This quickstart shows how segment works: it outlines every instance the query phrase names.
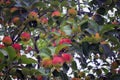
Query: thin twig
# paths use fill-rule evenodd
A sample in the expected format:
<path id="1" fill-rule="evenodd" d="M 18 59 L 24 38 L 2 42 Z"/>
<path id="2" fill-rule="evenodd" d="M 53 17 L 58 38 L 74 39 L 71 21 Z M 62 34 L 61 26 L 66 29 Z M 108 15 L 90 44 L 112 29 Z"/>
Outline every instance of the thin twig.
<path id="1" fill-rule="evenodd" d="M 81 13 L 80 10 L 81 12 L 80 5 L 80 0 L 77 0 L 78 6 L 78 15 L 81 15 Z"/>

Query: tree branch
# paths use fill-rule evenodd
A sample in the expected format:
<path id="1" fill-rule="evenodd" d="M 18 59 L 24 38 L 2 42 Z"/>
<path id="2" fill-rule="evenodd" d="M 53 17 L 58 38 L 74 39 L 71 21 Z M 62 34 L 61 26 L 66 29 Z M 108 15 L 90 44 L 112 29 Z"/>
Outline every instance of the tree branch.
<path id="1" fill-rule="evenodd" d="M 81 13 L 80 10 L 81 12 L 80 5 L 80 0 L 77 0 L 78 10 L 78 15 L 81 15 Z"/>

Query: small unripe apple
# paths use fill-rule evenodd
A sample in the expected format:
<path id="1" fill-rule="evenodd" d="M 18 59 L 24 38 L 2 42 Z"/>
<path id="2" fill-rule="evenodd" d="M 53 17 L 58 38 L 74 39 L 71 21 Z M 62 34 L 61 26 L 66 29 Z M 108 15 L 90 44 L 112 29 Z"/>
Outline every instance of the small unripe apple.
<path id="1" fill-rule="evenodd" d="M 85 72 L 79 72 L 79 76 L 81 77 L 85 77 Z"/>
<path id="2" fill-rule="evenodd" d="M 34 11 L 31 11 L 30 13 L 29 11 L 28 18 L 33 19 L 37 19 L 38 17 L 38 13 Z"/>
<path id="3" fill-rule="evenodd" d="M 41 16 L 40 21 L 42 24 L 47 24 L 48 23 L 48 19 L 46 17 L 42 17 Z"/>
<path id="4" fill-rule="evenodd" d="M 91 80 L 90 76 L 85 76 L 85 80 Z"/>
<path id="5" fill-rule="evenodd" d="M 21 23 L 20 18 L 21 17 L 17 17 L 17 16 L 13 18 L 12 21 L 14 24 L 19 25 Z"/>
<path id="6" fill-rule="evenodd" d="M 117 62 L 115 60 L 113 63 L 112 61 L 111 68 L 114 69 L 115 69 L 119 66 Z"/>
<path id="7" fill-rule="evenodd" d="M 115 20 L 112 22 L 112 24 L 117 25 L 119 24 L 119 22 Z"/>
<path id="8" fill-rule="evenodd" d="M 68 10 L 69 15 L 73 16 L 77 15 L 77 11 L 73 8 L 72 8 Z"/>
<path id="9" fill-rule="evenodd" d="M 12 7 L 10 10 L 11 13 L 15 12 L 15 11 L 19 9 L 16 7 Z"/>
<path id="10" fill-rule="evenodd" d="M 12 1 L 8 0 L 4 3 L 6 3 L 6 5 L 10 5 L 12 3 L 10 2 Z"/>
<path id="11" fill-rule="evenodd" d="M 0 73 L 0 77 L 4 75 L 1 71 Z"/>
<path id="12" fill-rule="evenodd" d="M 4 4 L 4 0 L 0 0 L 0 4 Z"/>

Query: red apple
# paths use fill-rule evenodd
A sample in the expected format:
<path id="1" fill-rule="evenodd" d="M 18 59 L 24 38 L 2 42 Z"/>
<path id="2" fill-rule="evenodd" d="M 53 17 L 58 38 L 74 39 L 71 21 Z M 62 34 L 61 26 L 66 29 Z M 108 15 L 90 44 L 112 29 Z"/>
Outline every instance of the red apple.
<path id="1" fill-rule="evenodd" d="M 72 55 L 67 53 L 63 53 L 62 56 L 63 60 L 66 62 L 71 62 L 72 59 Z"/>
<path id="2" fill-rule="evenodd" d="M 60 44 L 71 44 L 73 42 L 71 40 L 67 38 L 64 38 L 60 40 L 59 43 Z"/>
<path id="3" fill-rule="evenodd" d="M 52 13 L 52 17 L 58 17 L 62 14 L 58 11 L 55 11 Z"/>
<path id="4" fill-rule="evenodd" d="M 12 44 L 12 47 L 16 50 L 18 51 L 21 50 L 21 45 L 19 43 L 16 43 Z"/>
<path id="5" fill-rule="evenodd" d="M 63 58 L 58 56 L 54 56 L 52 60 L 53 67 L 54 66 L 61 66 L 64 62 Z"/>
<path id="6" fill-rule="evenodd" d="M 5 45 L 11 45 L 12 44 L 12 40 L 10 36 L 5 36 L 2 41 Z"/>
<path id="7" fill-rule="evenodd" d="M 22 41 L 26 41 L 25 42 L 30 40 L 30 33 L 26 32 L 23 32 L 20 37 Z"/>
<path id="8" fill-rule="evenodd" d="M 37 78 L 37 80 L 44 80 L 41 78 L 44 78 L 40 75 L 38 75 Z"/>

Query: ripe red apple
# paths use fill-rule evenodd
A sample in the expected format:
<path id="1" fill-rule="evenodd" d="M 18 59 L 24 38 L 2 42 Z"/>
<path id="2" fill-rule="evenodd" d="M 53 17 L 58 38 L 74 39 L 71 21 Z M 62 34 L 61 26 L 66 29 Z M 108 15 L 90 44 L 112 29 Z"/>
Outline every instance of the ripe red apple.
<path id="1" fill-rule="evenodd" d="M 30 33 L 26 32 L 23 32 L 20 37 L 22 41 L 26 41 L 25 42 L 30 40 Z"/>
<path id="2" fill-rule="evenodd" d="M 58 17 L 62 14 L 58 11 L 55 11 L 52 13 L 52 17 Z"/>
<path id="3" fill-rule="evenodd" d="M 16 43 L 12 44 L 12 47 L 16 50 L 18 51 L 21 50 L 21 45 L 19 43 Z"/>
<path id="4" fill-rule="evenodd" d="M 38 13 L 34 11 L 31 11 L 30 13 L 29 11 L 28 18 L 33 19 L 37 19 L 38 17 Z"/>
<path id="5" fill-rule="evenodd" d="M 41 75 L 37 75 L 36 79 L 37 77 L 37 80 L 42 80 L 43 77 Z"/>
<path id="6" fill-rule="evenodd" d="M 63 60 L 66 62 L 71 62 L 72 59 L 72 55 L 67 53 L 63 53 L 62 56 Z"/>
<path id="7" fill-rule="evenodd" d="M 8 46 L 12 44 L 12 40 L 10 36 L 5 36 L 2 41 L 4 44 Z"/>
<path id="8" fill-rule="evenodd" d="M 52 60 L 53 67 L 54 66 L 61 66 L 64 62 L 63 58 L 59 56 L 54 56 Z"/>
<path id="9" fill-rule="evenodd" d="M 48 19 L 46 17 L 42 17 L 41 16 L 40 21 L 42 24 L 47 24 L 48 23 Z"/>

